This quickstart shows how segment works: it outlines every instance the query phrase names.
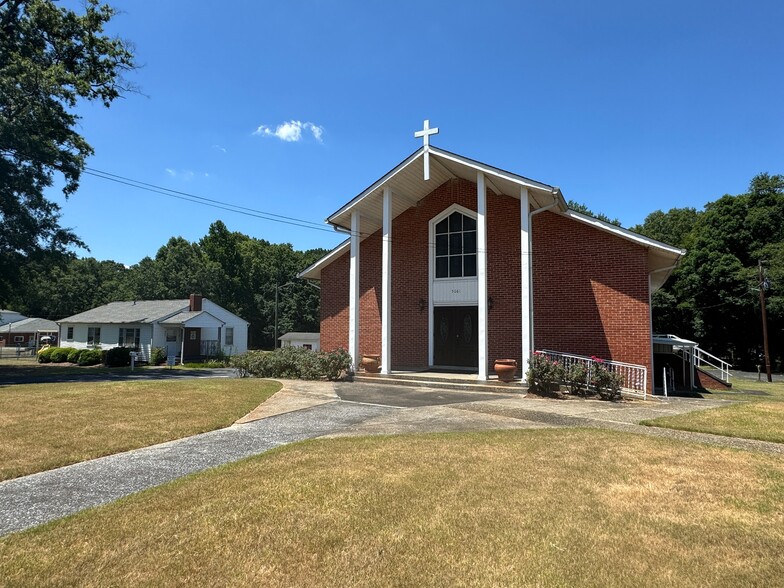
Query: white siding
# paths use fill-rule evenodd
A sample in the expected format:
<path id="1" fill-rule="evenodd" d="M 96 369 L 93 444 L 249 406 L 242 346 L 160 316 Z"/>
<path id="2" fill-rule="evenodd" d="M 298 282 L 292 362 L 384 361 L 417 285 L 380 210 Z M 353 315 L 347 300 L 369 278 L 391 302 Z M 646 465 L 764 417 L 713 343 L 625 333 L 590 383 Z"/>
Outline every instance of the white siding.
<path id="1" fill-rule="evenodd" d="M 106 350 L 119 346 L 119 332 L 120 328 L 140 328 L 140 349 L 146 361 L 150 357 L 151 325 L 135 324 L 120 325 L 114 324 L 76 324 L 62 323 L 60 326 L 60 332 L 59 345 L 62 347 L 84 349 L 88 348 L 87 340 L 88 332 L 88 328 L 93 327 L 101 328 L 99 349 Z M 66 338 L 68 327 L 73 327 L 73 340 L 67 340 Z"/>
<path id="2" fill-rule="evenodd" d="M 225 355 L 235 355 L 247 352 L 248 332 L 248 327 L 249 323 L 236 315 L 205 298 L 202 302 L 202 309 L 211 314 L 225 323 L 221 330 L 221 346 Z M 227 327 L 234 327 L 234 346 L 225 346 L 225 335 Z M 201 339 L 205 339 L 204 332 Z M 216 333 L 215 338 L 218 338 Z"/>

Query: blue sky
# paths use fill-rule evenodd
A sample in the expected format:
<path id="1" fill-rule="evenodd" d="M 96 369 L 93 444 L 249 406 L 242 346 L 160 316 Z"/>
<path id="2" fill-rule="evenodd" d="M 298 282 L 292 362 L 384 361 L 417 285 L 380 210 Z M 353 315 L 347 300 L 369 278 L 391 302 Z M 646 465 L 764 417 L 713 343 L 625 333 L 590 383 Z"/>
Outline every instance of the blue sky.
<path id="1" fill-rule="evenodd" d="M 784 120 L 782 116 L 784 45 L 784 4 L 777 2 L 507 2 L 341 1 L 232 2 L 112 0 L 111 4 L 123 12 L 111 23 L 110 31 L 134 42 L 140 69 L 129 76 L 145 95 L 130 94 L 107 110 L 97 105 L 81 105 L 81 130 L 97 152 L 88 162 L 89 167 L 244 207 L 320 222 L 422 144 L 412 136 L 426 117 L 441 130 L 433 145 L 560 187 L 566 196 L 632 226 L 653 210 L 702 205 L 724 194 L 743 192 L 757 172 L 784 173 Z M 180 201 L 85 175 L 78 192 L 65 202 L 54 190 L 49 195 L 62 204 L 62 224 L 74 228 L 92 250 L 77 253 L 132 264 L 157 251 L 172 235 L 198 240 L 214 220 L 222 219 L 230 229 L 273 242 L 290 242 L 297 248 L 332 247 L 343 239 L 340 234 L 294 227 Z"/>

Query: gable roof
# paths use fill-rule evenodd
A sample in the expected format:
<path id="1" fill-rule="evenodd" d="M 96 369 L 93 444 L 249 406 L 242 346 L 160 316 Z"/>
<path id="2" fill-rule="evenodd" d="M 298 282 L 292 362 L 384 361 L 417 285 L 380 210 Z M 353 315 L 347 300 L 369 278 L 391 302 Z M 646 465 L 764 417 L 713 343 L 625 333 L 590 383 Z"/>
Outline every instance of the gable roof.
<path id="1" fill-rule="evenodd" d="M 141 323 L 151 323 L 188 309 L 190 304 L 188 299 L 174 300 L 128 301 L 113 302 L 57 321 L 59 323 L 91 323 L 114 324 Z"/>
<path id="2" fill-rule="evenodd" d="M 327 222 L 339 230 L 350 231 L 350 218 L 353 211 L 359 211 L 362 217 L 362 234 L 371 234 L 381 227 L 381 200 L 384 187 L 390 187 L 393 193 L 392 204 L 392 217 L 394 218 L 424 198 L 438 186 L 451 179 L 460 178 L 475 182 L 478 171 L 485 174 L 487 188 L 494 193 L 519 198 L 521 188 L 527 188 L 534 209 L 555 204 L 560 211 L 567 211 L 567 205 L 559 188 L 435 147 L 430 145 L 430 180 L 424 181 L 424 146 L 418 149 L 399 164 L 327 218 Z"/>
<path id="3" fill-rule="evenodd" d="M 431 167 L 431 181 L 423 180 L 423 165 L 424 146 L 418 149 L 399 164 L 327 218 L 327 222 L 333 225 L 336 230 L 350 231 L 350 219 L 352 211 L 358 211 L 362 217 L 362 237 L 372 234 L 381 228 L 381 202 L 384 186 L 390 186 L 393 192 L 392 214 L 394 218 L 421 200 L 442 183 L 456 177 L 475 182 L 477 171 L 485 174 L 487 187 L 493 192 L 519 198 L 521 188 L 527 188 L 533 211 L 548 206 L 554 212 L 641 245 L 647 249 L 652 292 L 662 286 L 685 251 L 680 249 L 569 209 L 559 188 L 485 164 L 457 154 L 431 146 L 430 151 Z M 298 278 L 321 280 L 321 270 L 349 251 L 350 243 L 346 240 L 313 264 L 299 273 Z"/>
<path id="4" fill-rule="evenodd" d="M 320 333 L 304 332 L 288 332 L 278 338 L 279 340 L 284 341 L 298 340 L 311 341 L 319 341 L 320 337 Z"/>
<path id="5" fill-rule="evenodd" d="M 46 319 L 31 317 L 0 326 L 0 332 L 4 333 L 17 332 L 35 332 L 40 331 L 51 332 L 55 332 L 59 331 L 57 323 Z"/>
<path id="6" fill-rule="evenodd" d="M 219 323 L 221 325 L 227 324 L 207 311 L 182 311 L 164 320 L 160 321 L 162 325 L 186 325 L 191 321 L 200 317 L 205 319 L 209 322 Z"/>

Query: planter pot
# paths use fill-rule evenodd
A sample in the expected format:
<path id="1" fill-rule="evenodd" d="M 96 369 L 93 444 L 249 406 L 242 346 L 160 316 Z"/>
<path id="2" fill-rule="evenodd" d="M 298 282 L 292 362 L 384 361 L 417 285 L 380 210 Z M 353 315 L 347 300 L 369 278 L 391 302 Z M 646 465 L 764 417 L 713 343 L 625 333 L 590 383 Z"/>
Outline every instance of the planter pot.
<path id="1" fill-rule="evenodd" d="M 513 382 L 517 369 L 517 362 L 513 359 L 496 359 L 494 366 L 494 370 L 498 376 L 498 379 L 503 382 Z"/>
<path id="2" fill-rule="evenodd" d="M 381 369 L 381 355 L 363 355 L 361 361 L 361 366 L 366 373 L 379 373 Z"/>

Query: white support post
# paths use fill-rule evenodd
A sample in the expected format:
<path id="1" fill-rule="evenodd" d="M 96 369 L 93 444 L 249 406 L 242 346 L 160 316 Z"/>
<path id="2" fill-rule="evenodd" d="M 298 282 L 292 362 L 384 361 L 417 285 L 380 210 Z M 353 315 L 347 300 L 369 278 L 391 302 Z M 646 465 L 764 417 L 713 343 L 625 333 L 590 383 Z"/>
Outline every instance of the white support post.
<path id="1" fill-rule="evenodd" d="M 390 187 L 383 187 L 382 222 L 382 275 L 381 350 L 381 374 L 391 374 L 391 283 L 392 255 L 392 193 Z"/>
<path id="2" fill-rule="evenodd" d="M 359 346 L 359 309 L 360 299 L 359 276 L 360 248 L 360 217 L 358 211 L 352 211 L 351 218 L 350 253 L 349 284 L 349 339 L 348 343 L 349 347 L 348 351 L 351 356 L 354 369 L 356 371 L 360 365 Z"/>
<path id="3" fill-rule="evenodd" d="M 478 293 L 478 380 L 488 380 L 488 301 L 487 278 L 487 244 L 486 221 L 486 194 L 485 177 L 482 172 L 477 172 L 477 271 Z"/>
<path id="4" fill-rule="evenodd" d="M 528 363 L 532 352 L 531 345 L 532 336 L 531 329 L 532 304 L 531 273 L 530 222 L 530 202 L 527 188 L 522 186 L 520 196 L 520 240 L 521 262 L 521 302 L 522 358 L 521 372 L 524 379 L 528 369 Z"/>

